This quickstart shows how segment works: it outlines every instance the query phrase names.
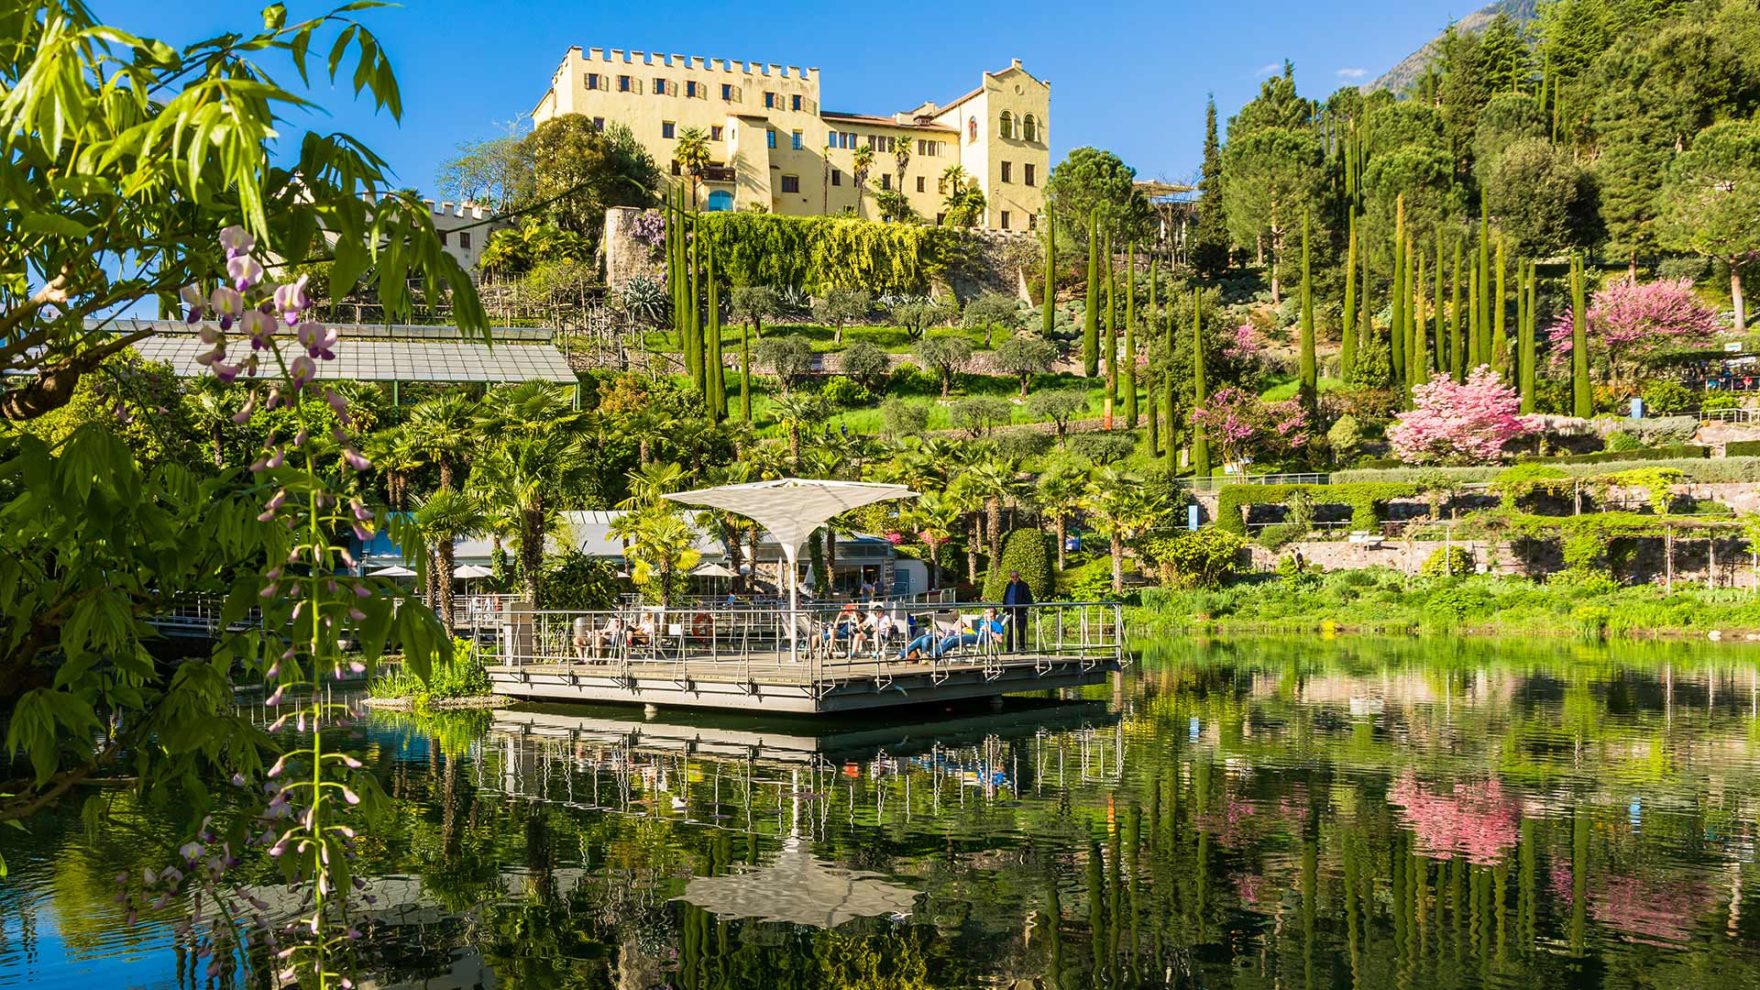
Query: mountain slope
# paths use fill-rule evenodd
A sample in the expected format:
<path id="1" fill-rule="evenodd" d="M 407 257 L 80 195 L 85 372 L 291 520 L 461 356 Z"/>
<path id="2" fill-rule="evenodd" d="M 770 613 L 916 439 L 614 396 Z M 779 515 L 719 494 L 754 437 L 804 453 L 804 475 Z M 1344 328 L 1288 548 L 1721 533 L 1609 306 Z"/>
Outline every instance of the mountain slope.
<path id="1" fill-rule="evenodd" d="M 1437 35 L 1398 63 L 1380 77 L 1362 88 L 1366 91 L 1385 89 L 1398 93 L 1403 92 L 1422 75 L 1436 53 L 1441 36 Z M 1454 23 L 1455 30 L 1473 32 L 1482 31 L 1499 13 L 1503 13 L 1521 25 L 1534 20 L 1539 0 L 1498 0 L 1467 15 Z"/>

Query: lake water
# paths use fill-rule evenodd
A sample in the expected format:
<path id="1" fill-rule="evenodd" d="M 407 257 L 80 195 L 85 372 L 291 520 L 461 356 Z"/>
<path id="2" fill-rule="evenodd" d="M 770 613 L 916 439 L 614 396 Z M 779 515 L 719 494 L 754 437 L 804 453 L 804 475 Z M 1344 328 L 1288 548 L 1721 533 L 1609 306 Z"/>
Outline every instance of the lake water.
<path id="1" fill-rule="evenodd" d="M 377 771 L 388 799 L 362 850 L 373 905 L 362 985 L 388 987 L 1402 987 L 1760 987 L 1760 651 L 1744 646 L 1307 639 L 1152 644 L 1117 682 L 1074 699 L 1014 699 L 1003 709 L 930 710 L 818 722 L 547 706 L 430 721 L 375 714 L 348 731 L 349 745 Z M 160 864 L 179 839 L 172 813 L 119 807 L 114 824 L 89 838 L 71 816 L 0 834 L 12 875 L 0 883 L 0 987 L 204 987 L 165 915 L 127 923 L 112 899 L 116 871 Z M 273 874 L 254 879 L 273 901 Z"/>

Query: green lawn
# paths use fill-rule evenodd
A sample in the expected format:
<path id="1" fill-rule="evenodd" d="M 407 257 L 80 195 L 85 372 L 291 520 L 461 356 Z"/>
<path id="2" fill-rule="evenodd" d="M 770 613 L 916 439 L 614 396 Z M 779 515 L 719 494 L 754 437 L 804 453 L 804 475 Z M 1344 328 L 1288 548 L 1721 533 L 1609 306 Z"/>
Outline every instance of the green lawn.
<path id="1" fill-rule="evenodd" d="M 845 328 L 843 345 L 835 344 L 833 328 L 809 324 L 767 324 L 764 328 L 764 335 L 794 336 L 804 338 L 816 352 L 834 352 L 856 341 L 866 341 L 890 353 L 909 353 L 916 342 L 903 327 L 879 325 L 853 325 Z M 669 332 L 655 330 L 644 335 L 644 342 L 651 350 L 676 354 L 678 348 L 676 338 Z M 977 350 L 984 350 L 984 334 L 982 330 L 951 326 L 930 328 L 929 334 L 953 332 L 966 336 Z M 726 353 L 737 353 L 742 325 L 728 324 L 723 326 L 723 346 Z M 993 342 L 998 343 L 1009 335 L 1005 331 L 994 334 Z"/>

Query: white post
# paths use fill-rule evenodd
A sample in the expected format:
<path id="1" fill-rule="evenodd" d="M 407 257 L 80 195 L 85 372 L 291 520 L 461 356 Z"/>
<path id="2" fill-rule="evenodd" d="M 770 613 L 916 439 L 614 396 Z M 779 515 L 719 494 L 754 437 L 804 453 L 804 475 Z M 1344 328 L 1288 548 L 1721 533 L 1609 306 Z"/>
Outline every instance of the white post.
<path id="1" fill-rule="evenodd" d="M 798 593 L 797 564 L 799 547 L 785 544 L 782 548 L 784 552 L 786 575 L 789 591 L 789 603 L 788 634 L 790 642 L 790 655 L 791 663 L 798 662 Z"/>

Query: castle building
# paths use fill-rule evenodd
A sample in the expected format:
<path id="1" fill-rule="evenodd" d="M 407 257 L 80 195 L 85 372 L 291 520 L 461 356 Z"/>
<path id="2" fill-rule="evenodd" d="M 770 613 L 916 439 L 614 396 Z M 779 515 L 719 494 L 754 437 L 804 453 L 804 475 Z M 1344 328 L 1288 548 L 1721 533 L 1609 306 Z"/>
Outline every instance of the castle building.
<path id="1" fill-rule="evenodd" d="M 693 127 L 707 135 L 712 163 L 700 177 L 699 204 L 710 210 L 755 209 L 783 214 L 880 216 L 875 196 L 896 189 L 926 221 L 945 215 L 950 168 L 960 166 L 967 181 L 976 180 L 986 199 L 985 228 L 1034 230 L 1043 207 L 1043 188 L 1049 172 L 1048 131 L 1049 84 L 1026 72 L 1018 59 L 998 72 L 983 72 L 980 86 L 946 104 L 928 102 L 891 116 L 836 112 L 822 108 L 819 69 L 598 48 L 571 47 L 532 114 L 534 126 L 561 115 L 581 114 L 599 126 L 626 124 L 663 170 L 686 180 L 674 156 L 680 134 Z M 855 182 L 856 149 L 874 149 L 865 184 Z"/>

